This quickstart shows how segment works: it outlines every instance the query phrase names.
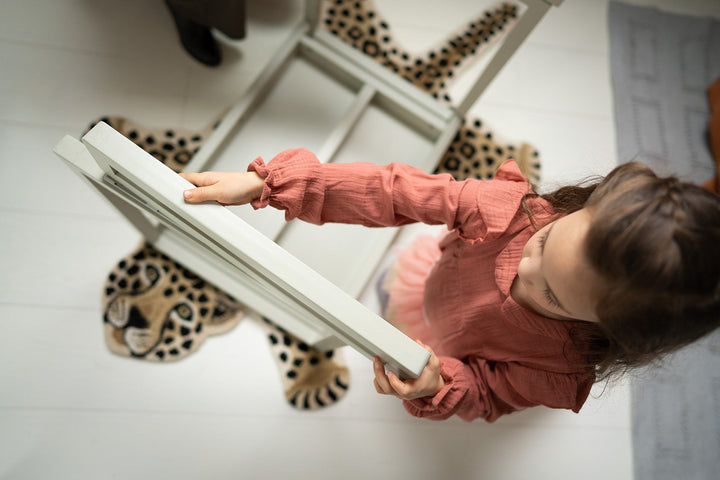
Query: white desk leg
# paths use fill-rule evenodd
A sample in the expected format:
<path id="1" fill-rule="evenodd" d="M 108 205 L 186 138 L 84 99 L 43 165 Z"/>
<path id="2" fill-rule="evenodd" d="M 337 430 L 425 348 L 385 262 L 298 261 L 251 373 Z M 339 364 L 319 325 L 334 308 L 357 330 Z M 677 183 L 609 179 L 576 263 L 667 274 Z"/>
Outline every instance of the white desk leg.
<path id="1" fill-rule="evenodd" d="M 288 40 L 264 70 L 238 102 L 227 112 L 213 132 L 185 168 L 189 172 L 196 172 L 209 170 L 215 155 L 239 124 L 252 113 L 255 108 L 270 90 L 276 80 L 280 77 L 279 73 L 289 62 L 294 56 L 300 40 L 309 27 L 303 22 L 290 36 Z"/>
<path id="2" fill-rule="evenodd" d="M 522 0 L 528 7 L 496 52 L 481 74 L 456 109 L 463 118 L 475 102 L 507 62 L 546 13 L 551 5 L 544 0 Z"/>
<path id="3" fill-rule="evenodd" d="M 340 122 L 333 130 L 321 148 L 317 153 L 319 160 L 326 163 L 330 163 L 338 150 L 351 132 L 354 127 L 371 102 L 377 91 L 372 87 L 365 85 L 360 91 L 353 103 L 345 114 Z"/>

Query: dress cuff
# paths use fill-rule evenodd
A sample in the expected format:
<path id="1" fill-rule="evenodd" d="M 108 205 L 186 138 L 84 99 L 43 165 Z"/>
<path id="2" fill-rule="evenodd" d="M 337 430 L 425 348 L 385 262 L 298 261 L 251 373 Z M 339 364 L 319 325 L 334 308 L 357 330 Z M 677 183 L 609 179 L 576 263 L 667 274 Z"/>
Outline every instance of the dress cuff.
<path id="1" fill-rule="evenodd" d="M 412 400 L 406 400 L 403 402 L 406 410 L 411 414 L 418 417 L 428 417 L 434 419 L 440 420 L 448 418 L 454 414 L 468 391 L 468 385 L 462 371 L 463 367 L 460 361 L 453 359 L 452 360 L 441 357 L 441 368 L 440 373 L 445 383 L 445 385 L 438 393 L 431 397 L 425 397 Z"/>
<path id="2" fill-rule="evenodd" d="M 269 203 L 270 199 L 270 191 L 271 173 L 261 157 L 257 157 L 254 161 L 249 164 L 247 168 L 247 172 L 255 172 L 259 175 L 264 178 L 263 188 L 261 196 L 250 203 L 254 209 L 258 209 L 266 207 Z"/>

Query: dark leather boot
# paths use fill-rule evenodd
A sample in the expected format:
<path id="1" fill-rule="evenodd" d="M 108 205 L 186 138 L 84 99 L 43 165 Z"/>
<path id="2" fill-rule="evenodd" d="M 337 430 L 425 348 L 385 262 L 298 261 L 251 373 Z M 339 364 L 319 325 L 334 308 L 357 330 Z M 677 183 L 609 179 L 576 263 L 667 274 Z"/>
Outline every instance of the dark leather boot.
<path id="1" fill-rule="evenodd" d="M 200 24 L 188 18 L 181 15 L 166 1 L 165 2 L 173 17 L 182 44 L 186 51 L 194 58 L 200 62 L 208 66 L 218 66 L 221 62 L 221 53 L 220 48 L 209 27 Z"/>

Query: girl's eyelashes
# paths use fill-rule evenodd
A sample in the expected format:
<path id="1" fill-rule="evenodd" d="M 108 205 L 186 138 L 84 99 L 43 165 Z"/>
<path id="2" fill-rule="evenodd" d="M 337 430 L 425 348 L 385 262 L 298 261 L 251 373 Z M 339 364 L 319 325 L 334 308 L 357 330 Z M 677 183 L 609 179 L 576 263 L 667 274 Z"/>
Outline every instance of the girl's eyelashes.
<path id="1" fill-rule="evenodd" d="M 540 251 L 543 252 L 544 252 L 545 245 L 549 232 L 549 230 L 545 232 L 545 234 L 539 239 L 539 243 Z"/>
<path id="2" fill-rule="evenodd" d="M 545 289 L 544 292 L 544 296 L 547 302 L 554 307 L 558 307 L 559 309 L 559 305 L 552 294 L 549 289 Z"/>
<path id="3" fill-rule="evenodd" d="M 555 298 L 553 294 L 549 288 L 546 288 L 543 292 L 545 299 L 549 305 L 554 306 L 552 307 L 560 308 L 559 304 Z M 541 254 L 543 254 L 546 242 L 552 227 L 550 227 L 539 240 L 539 246 Z"/>

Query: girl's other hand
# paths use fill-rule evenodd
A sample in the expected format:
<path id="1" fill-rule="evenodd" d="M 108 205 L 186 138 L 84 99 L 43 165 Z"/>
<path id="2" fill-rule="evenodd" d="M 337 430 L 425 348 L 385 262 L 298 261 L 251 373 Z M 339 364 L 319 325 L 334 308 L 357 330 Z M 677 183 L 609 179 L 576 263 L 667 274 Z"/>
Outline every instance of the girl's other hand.
<path id="1" fill-rule="evenodd" d="M 440 373 L 440 363 L 438 358 L 432 349 L 418 340 L 415 341 L 430 352 L 431 356 L 427 364 L 418 378 L 402 381 L 394 373 L 390 372 L 386 373 L 383 365 L 378 357 L 374 357 L 373 368 L 375 375 L 374 384 L 377 392 L 381 394 L 392 395 L 404 400 L 409 400 L 436 395 L 445 385 L 444 381 Z"/>
<path id="2" fill-rule="evenodd" d="M 183 196 L 188 203 L 196 203 L 213 200 L 223 205 L 240 205 L 249 203 L 262 195 L 264 179 L 255 172 L 204 172 L 202 173 L 179 173 L 182 177 L 198 187 L 184 191 Z"/>

